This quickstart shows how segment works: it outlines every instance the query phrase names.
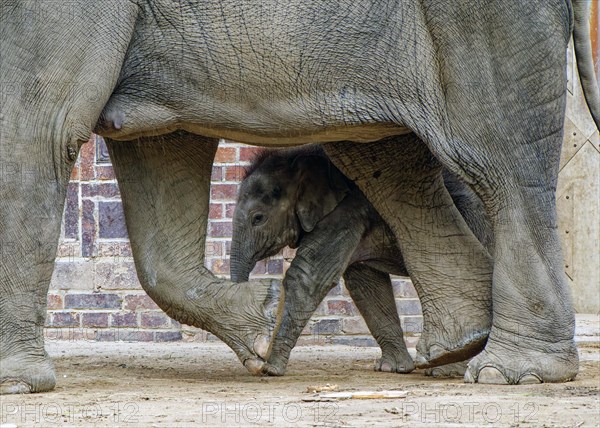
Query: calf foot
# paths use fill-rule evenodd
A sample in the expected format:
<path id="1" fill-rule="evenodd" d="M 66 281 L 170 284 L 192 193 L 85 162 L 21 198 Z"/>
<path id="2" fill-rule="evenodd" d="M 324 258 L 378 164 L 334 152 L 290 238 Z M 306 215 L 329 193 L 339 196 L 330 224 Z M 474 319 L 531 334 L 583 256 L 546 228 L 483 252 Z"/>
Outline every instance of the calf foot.
<path id="1" fill-rule="evenodd" d="M 375 371 L 398 373 L 410 373 L 416 368 L 410 355 L 406 349 L 398 349 L 400 350 L 388 351 L 382 351 L 382 356 L 375 364 Z"/>
<path id="2" fill-rule="evenodd" d="M 18 354 L 0 359 L 0 394 L 17 394 L 43 392 L 54 389 L 56 381 L 55 371 L 52 362 L 44 351 L 41 355 Z"/>
<path id="3" fill-rule="evenodd" d="M 461 377 L 465 375 L 467 368 L 468 361 L 463 361 L 461 362 L 453 363 L 432 368 L 426 369 L 424 373 L 426 376 L 430 376 L 436 378 Z"/>
<path id="4" fill-rule="evenodd" d="M 564 382 L 572 380 L 576 377 L 578 370 L 578 353 L 573 340 L 550 343 L 545 343 L 530 337 L 524 337 L 511 343 L 495 340 L 491 336 L 484 351 L 470 361 L 464 377 L 465 382 L 472 383 L 499 384 L 534 384 L 546 382 Z"/>

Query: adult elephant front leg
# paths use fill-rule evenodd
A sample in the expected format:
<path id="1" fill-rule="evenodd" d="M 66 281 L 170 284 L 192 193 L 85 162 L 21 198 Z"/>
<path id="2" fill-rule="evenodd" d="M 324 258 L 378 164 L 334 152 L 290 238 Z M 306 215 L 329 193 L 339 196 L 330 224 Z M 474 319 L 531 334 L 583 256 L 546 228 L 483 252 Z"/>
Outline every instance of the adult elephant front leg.
<path id="1" fill-rule="evenodd" d="M 146 292 L 168 315 L 183 323 L 210 331 L 230 346 L 249 370 L 257 372 L 269 355 L 271 341 L 281 317 L 283 302 L 281 283 L 275 281 L 264 281 L 258 286 L 249 282 L 236 284 L 216 277 L 204 266 L 204 251 L 208 211 L 211 169 L 218 140 L 206 139 L 184 132 L 177 132 L 165 136 L 149 137 L 130 142 L 108 141 L 109 150 L 121 191 L 127 226 L 139 279 Z"/>
<path id="2" fill-rule="evenodd" d="M 136 4 L 124 2 L 109 8 L 107 2 L 92 2 L 85 5 L 85 13 L 77 13 L 79 4 L 71 2 L 19 2 L 1 3 L 0 10 L 0 82 L 1 87 L 0 116 L 0 393 L 23 393 L 49 391 L 55 386 L 55 373 L 49 357 L 44 349 L 43 333 L 46 316 L 46 296 L 54 265 L 68 180 L 80 146 L 88 140 L 92 129 L 117 80 L 119 71 L 136 18 Z M 100 65 L 96 58 L 103 58 Z"/>
<path id="3" fill-rule="evenodd" d="M 44 327 L 46 316 L 46 297 L 53 269 L 68 181 L 73 162 L 68 156 L 66 145 L 56 147 L 50 143 L 33 140 L 14 141 L 19 137 L 11 132 L 17 130 L 11 126 L 12 114 L 1 131 L 0 159 L 1 165 L 0 191 L 2 201 L 0 207 L 0 393 L 18 393 L 41 392 L 53 389 L 56 381 L 53 365 L 44 348 Z"/>
<path id="4" fill-rule="evenodd" d="M 491 284 L 492 266 L 490 256 L 470 230 L 455 206 L 443 182 L 440 163 L 435 160 L 423 142 L 413 134 L 368 144 L 337 143 L 325 146 L 330 158 L 345 174 L 356 182 L 394 232 L 403 255 L 406 266 L 420 298 L 424 320 L 422 336 L 417 346 L 416 366 L 424 368 L 461 361 L 476 355 L 484 347 L 491 324 Z"/>

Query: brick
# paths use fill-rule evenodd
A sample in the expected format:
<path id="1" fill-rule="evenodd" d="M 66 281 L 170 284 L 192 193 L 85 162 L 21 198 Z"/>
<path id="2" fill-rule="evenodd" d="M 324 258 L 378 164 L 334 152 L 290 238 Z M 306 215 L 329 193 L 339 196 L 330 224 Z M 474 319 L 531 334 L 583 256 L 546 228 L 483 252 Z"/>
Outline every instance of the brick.
<path id="1" fill-rule="evenodd" d="M 211 200 L 214 201 L 222 200 L 225 201 L 233 201 L 236 199 L 238 190 L 238 184 L 213 184 L 211 187 Z"/>
<path id="2" fill-rule="evenodd" d="M 140 289 L 141 287 L 138 281 L 134 263 L 130 260 L 125 262 L 100 262 L 95 264 L 95 289 Z"/>
<path id="3" fill-rule="evenodd" d="M 67 190 L 66 200 L 64 214 L 64 232 L 65 238 L 77 239 L 79 235 L 79 183 L 69 183 Z"/>
<path id="4" fill-rule="evenodd" d="M 129 329 L 109 329 L 105 330 L 98 330 L 96 333 L 96 340 L 101 341 L 115 341 L 138 342 L 149 342 L 153 341 L 154 337 L 154 333 L 151 331 L 144 331 Z"/>
<path id="5" fill-rule="evenodd" d="M 223 218 L 223 205 L 218 203 L 211 203 L 209 207 L 209 219 L 219 219 Z"/>
<path id="6" fill-rule="evenodd" d="M 342 333 L 354 335 L 359 334 L 371 334 L 363 318 L 359 316 L 348 318 L 344 318 L 342 321 Z"/>
<path id="7" fill-rule="evenodd" d="M 178 341 L 182 340 L 182 333 L 179 331 L 158 331 L 154 333 L 154 341 L 159 342 L 169 342 Z"/>
<path id="8" fill-rule="evenodd" d="M 255 268 L 251 271 L 251 275 L 263 275 L 267 273 L 267 265 L 265 260 L 261 260 L 256 263 Z"/>
<path id="9" fill-rule="evenodd" d="M 54 271 L 52 276 L 50 289 L 85 290 L 93 290 L 94 284 L 94 269 L 93 262 L 87 261 L 81 261 L 73 262 L 69 260 L 65 261 L 56 261 Z"/>
<path id="10" fill-rule="evenodd" d="M 229 203 L 225 204 L 225 218 L 233 218 L 236 206 L 236 203 Z"/>
<path id="11" fill-rule="evenodd" d="M 120 198 L 120 195 L 117 183 L 111 183 L 82 183 L 81 186 L 82 197 L 89 197 Z"/>
<path id="12" fill-rule="evenodd" d="M 239 161 L 242 162 L 249 162 L 253 161 L 256 156 L 257 153 L 263 149 L 259 147 L 245 146 L 247 147 L 240 147 Z"/>
<path id="13" fill-rule="evenodd" d="M 245 177 L 246 173 L 246 167 L 238 165 L 235 165 L 231 166 L 227 166 L 225 169 L 225 180 L 228 181 L 240 182 Z"/>
<path id="14" fill-rule="evenodd" d="M 318 305 L 313 314 L 313 317 L 326 317 L 328 316 L 328 312 L 327 301 L 320 301 L 322 302 Z"/>
<path id="15" fill-rule="evenodd" d="M 74 258 L 80 256 L 81 250 L 80 242 L 60 242 L 57 251 L 56 258 L 68 258 L 67 262 L 72 262 Z M 61 260 L 56 260 L 59 261 Z"/>
<path id="16" fill-rule="evenodd" d="M 121 298 L 115 294 L 67 294 L 65 297 L 65 308 L 94 309 L 116 309 L 121 307 Z"/>
<path id="17" fill-rule="evenodd" d="M 236 148 L 232 147 L 219 147 L 216 153 L 214 163 L 231 163 L 236 161 Z"/>
<path id="18" fill-rule="evenodd" d="M 394 296 L 398 298 L 417 298 L 418 296 L 414 287 L 410 280 L 402 279 L 393 279 L 392 282 Z"/>
<path id="19" fill-rule="evenodd" d="M 219 166 L 213 165 L 211 173 L 211 181 L 214 182 L 219 182 L 223 180 L 223 167 Z"/>
<path id="20" fill-rule="evenodd" d="M 61 328 L 46 328 L 44 332 L 45 337 L 47 342 L 53 341 L 66 340 L 72 341 L 77 340 L 95 340 L 95 331 L 91 331 L 88 329 L 83 329 L 77 326 L 73 327 Z"/>
<path id="21" fill-rule="evenodd" d="M 341 281 L 340 281 L 329 291 L 328 296 L 335 296 L 348 295 L 348 293 L 345 287 Z"/>
<path id="22" fill-rule="evenodd" d="M 356 308 L 352 302 L 346 300 L 335 299 L 327 301 L 328 313 L 330 315 L 354 315 L 358 312 Z"/>
<path id="23" fill-rule="evenodd" d="M 73 312 L 53 312 L 52 315 L 52 320 L 51 325 L 54 327 L 80 327 L 80 314 Z"/>
<path id="24" fill-rule="evenodd" d="M 396 305 L 399 315 L 421 315 L 421 307 L 420 303 L 418 299 L 396 299 Z"/>
<path id="25" fill-rule="evenodd" d="M 82 257 L 91 257 L 95 255 L 96 227 L 95 216 L 95 205 L 93 201 L 86 199 L 82 200 L 82 217 L 81 221 L 82 229 Z"/>
<path id="26" fill-rule="evenodd" d="M 110 164 L 110 158 L 107 146 L 104 138 L 96 134 L 93 139 L 95 143 L 96 147 L 96 157 L 95 164 Z"/>
<path id="27" fill-rule="evenodd" d="M 141 309 L 159 309 L 158 305 L 146 294 L 136 294 L 134 295 L 129 295 L 125 296 L 124 301 L 125 302 L 124 307 L 125 310 L 133 311 L 137 311 Z"/>
<path id="28" fill-rule="evenodd" d="M 95 167 L 95 171 L 96 179 L 99 180 L 115 180 L 116 178 L 114 170 L 112 166 L 113 165 L 98 165 Z"/>
<path id="29" fill-rule="evenodd" d="M 220 259 L 213 259 L 211 262 L 210 269 L 211 269 L 213 273 L 221 275 L 229 275 L 230 273 L 230 262 L 227 258 L 227 260 L 219 258 Z"/>
<path id="30" fill-rule="evenodd" d="M 80 177 L 80 172 L 79 163 L 79 159 L 78 161 L 73 167 L 70 177 L 70 181 L 79 181 Z"/>
<path id="31" fill-rule="evenodd" d="M 108 327 L 109 313 L 81 313 L 82 327 Z"/>
<path id="32" fill-rule="evenodd" d="M 171 324 L 170 319 L 164 312 L 145 312 L 140 314 L 140 326 L 144 328 L 159 328 L 170 327 Z"/>
<path id="33" fill-rule="evenodd" d="M 205 251 L 205 256 L 209 258 L 213 258 L 216 257 L 221 258 L 223 255 L 223 250 L 224 244 L 223 242 L 215 241 L 208 241 L 206 242 Z"/>
<path id="34" fill-rule="evenodd" d="M 283 272 L 283 260 L 279 258 L 275 259 L 268 259 L 267 262 L 267 273 L 271 275 L 275 275 L 282 274 Z"/>
<path id="35" fill-rule="evenodd" d="M 128 236 L 126 227 L 124 214 L 121 202 L 99 202 L 98 206 L 99 218 L 99 238 L 127 238 Z"/>
<path id="36" fill-rule="evenodd" d="M 94 163 L 95 161 L 95 139 L 93 135 L 92 138 L 86 143 L 82 145 L 79 153 L 80 167 L 80 181 L 86 181 L 93 180 L 95 177 Z"/>
<path id="37" fill-rule="evenodd" d="M 131 246 L 129 242 L 99 242 L 97 252 L 98 257 L 111 257 L 115 258 L 128 257 L 132 256 Z"/>
<path id="38" fill-rule="evenodd" d="M 111 313 L 111 326 L 116 327 L 138 327 L 138 318 L 136 313 L 132 312 L 125 313 Z"/>
<path id="39" fill-rule="evenodd" d="M 337 319 L 318 319 L 315 323 L 311 325 L 310 330 L 311 334 L 315 335 L 319 335 L 338 334 L 341 330 L 341 320 Z"/>
<path id="40" fill-rule="evenodd" d="M 423 320 L 422 316 L 401 316 L 400 318 L 402 327 L 405 334 L 410 334 L 421 333 L 423 329 Z"/>
<path id="41" fill-rule="evenodd" d="M 63 301 L 62 296 L 55 294 L 48 294 L 47 297 L 47 309 L 50 310 L 62 309 L 63 307 Z"/>
<path id="42" fill-rule="evenodd" d="M 331 343 L 339 345 L 353 346 L 358 347 L 377 347 L 378 345 L 373 337 L 364 337 L 342 336 L 335 336 L 331 338 Z"/>
<path id="43" fill-rule="evenodd" d="M 227 238 L 232 236 L 232 222 L 228 221 L 220 221 L 218 222 L 214 221 L 210 222 L 209 229 L 209 236 L 217 238 Z"/>

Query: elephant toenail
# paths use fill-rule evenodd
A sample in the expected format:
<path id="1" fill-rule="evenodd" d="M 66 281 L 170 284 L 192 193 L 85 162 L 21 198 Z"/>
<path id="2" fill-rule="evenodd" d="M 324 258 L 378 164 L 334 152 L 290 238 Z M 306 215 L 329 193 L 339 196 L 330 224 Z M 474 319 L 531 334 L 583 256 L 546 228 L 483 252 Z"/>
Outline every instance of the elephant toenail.
<path id="1" fill-rule="evenodd" d="M 501 371 L 494 367 L 486 366 L 480 370 L 477 379 L 477 383 L 488 384 L 507 384 L 509 383 L 505 377 L 501 372 Z"/>
<path id="2" fill-rule="evenodd" d="M 270 340 L 269 336 L 265 335 L 260 335 L 255 338 L 253 349 L 256 354 L 257 355 L 265 360 L 268 359 L 270 352 Z"/>
<path id="3" fill-rule="evenodd" d="M 262 370 L 265 363 L 263 361 L 256 359 L 247 359 L 243 363 L 247 370 L 251 373 L 255 375 L 259 375 L 262 374 Z"/>
<path id="4" fill-rule="evenodd" d="M 536 375 L 532 373 L 527 373 L 521 377 L 517 383 L 520 385 L 538 384 L 543 383 L 542 379 Z"/>

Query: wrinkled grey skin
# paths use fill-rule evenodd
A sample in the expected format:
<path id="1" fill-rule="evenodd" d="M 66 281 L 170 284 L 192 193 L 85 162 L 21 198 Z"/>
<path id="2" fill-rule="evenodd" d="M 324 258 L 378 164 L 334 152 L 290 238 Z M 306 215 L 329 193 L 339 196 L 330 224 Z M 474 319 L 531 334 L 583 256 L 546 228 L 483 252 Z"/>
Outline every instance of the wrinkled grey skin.
<path id="1" fill-rule="evenodd" d="M 381 371 L 408 373 L 414 369 L 413 361 L 406 348 L 394 298 L 389 274 L 408 276 L 401 252 L 397 245 L 393 233 L 359 189 L 333 165 L 320 146 L 305 146 L 296 149 L 261 151 L 253 162 L 241 184 L 233 220 L 233 234 L 231 250 L 231 278 L 235 281 L 248 281 L 250 273 L 258 261 L 274 255 L 286 246 L 299 249 L 284 279 L 285 299 L 283 319 L 275 340 L 270 358 L 263 368 L 264 373 L 274 375 L 284 374 L 290 352 L 313 312 L 342 275 L 349 293 L 382 351 L 382 356 L 374 368 Z M 458 208 L 477 238 L 487 247 L 491 247 L 491 228 L 486 219 L 481 201 L 452 175 L 445 173 L 445 184 Z M 434 309 L 425 307 L 424 313 Z M 483 349 L 484 339 L 479 346 Z"/>
<path id="2" fill-rule="evenodd" d="M 28 2 L 23 0 L 6 0 L 0 3 L 0 168 L 0 243 L 3 249 L 0 270 L 0 391 L 5 392 L 47 391 L 56 384 L 53 369 L 43 345 L 45 299 L 52 271 L 68 180 L 79 147 L 94 130 L 106 137 L 119 182 L 138 276 L 146 292 L 173 318 L 208 329 L 228 343 L 247 366 L 257 372 L 268 353 L 283 304 L 278 283 L 236 284 L 218 279 L 202 266 L 211 164 L 219 136 L 257 145 L 324 143 L 330 159 L 360 188 L 392 230 L 401 247 L 406 267 L 421 297 L 432 301 L 418 348 L 417 364 L 436 365 L 464 358 L 489 333 L 486 349 L 470 362 L 466 380 L 493 383 L 562 382 L 573 378 L 578 371 L 573 311 L 563 271 L 554 198 L 566 98 L 566 46 L 572 31 L 573 12 L 569 0 L 534 0 L 523 2 L 460 0 L 285 2 L 270 0 L 129 0 Z M 466 226 L 442 184 L 442 165 L 470 185 L 483 202 L 494 229 L 494 262 Z M 585 46 L 584 4 L 574 1 L 580 74 L 591 110 L 598 113 L 589 46 Z M 490 283 L 493 314 L 488 313 Z"/>

